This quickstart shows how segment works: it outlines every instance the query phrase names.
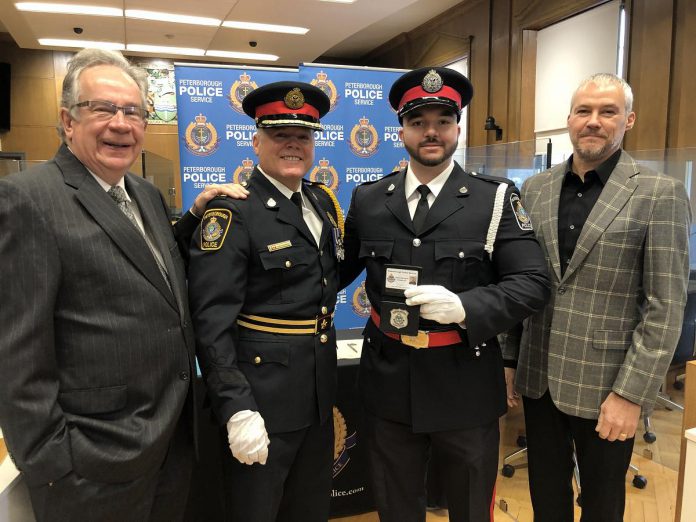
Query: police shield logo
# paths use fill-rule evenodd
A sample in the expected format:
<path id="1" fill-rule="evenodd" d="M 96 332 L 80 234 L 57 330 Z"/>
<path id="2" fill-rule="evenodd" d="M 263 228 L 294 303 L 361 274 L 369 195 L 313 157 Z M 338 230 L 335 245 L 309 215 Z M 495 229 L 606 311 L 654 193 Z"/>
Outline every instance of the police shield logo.
<path id="1" fill-rule="evenodd" d="M 243 185 L 247 182 L 253 171 L 254 167 L 254 162 L 249 158 L 245 158 L 242 162 L 242 166 L 237 166 L 233 174 L 233 182 L 238 184 Z"/>
<path id="2" fill-rule="evenodd" d="M 202 219 L 201 226 L 201 233 L 200 246 L 201 250 L 208 251 L 218 250 L 222 247 L 231 223 L 232 219 L 231 211 L 227 209 L 208 209 L 205 213 Z"/>
<path id="3" fill-rule="evenodd" d="M 206 156 L 215 152 L 219 145 L 219 140 L 217 132 L 214 126 L 208 122 L 206 116 L 200 114 L 195 117 L 195 122 L 191 122 L 186 128 L 185 135 L 186 146 L 189 151 L 195 155 L 200 156 Z"/>
<path id="4" fill-rule="evenodd" d="M 316 74 L 316 78 L 312 79 L 310 83 L 324 92 L 328 97 L 330 101 L 330 107 L 329 112 L 333 111 L 337 105 L 339 97 L 337 90 L 333 82 L 330 80 L 325 72 L 321 71 Z"/>
<path id="5" fill-rule="evenodd" d="M 314 167 L 310 174 L 310 181 L 314 182 L 318 182 L 328 187 L 334 192 L 338 190 L 339 181 L 337 172 L 333 166 L 331 166 L 329 160 L 322 158 L 319 162 L 318 166 Z"/>
<path id="6" fill-rule="evenodd" d="M 334 437 L 334 447 L 333 478 L 340 474 L 350 461 L 348 450 L 356 446 L 357 440 L 357 435 L 354 430 L 352 434 L 348 435 L 348 427 L 345 418 L 338 408 L 334 406 L 333 411 Z"/>
<path id="7" fill-rule="evenodd" d="M 519 195 L 513 193 L 510 197 L 510 203 L 514 213 L 517 222 L 520 229 L 529 231 L 533 230 L 531 219 L 529 215 L 523 207 Z"/>
<path id="8" fill-rule="evenodd" d="M 379 140 L 378 134 L 374 126 L 370 124 L 368 118 L 362 117 L 359 121 L 353 128 L 351 132 L 349 145 L 350 149 L 356 156 L 364 158 L 374 155 L 377 151 Z"/>
<path id="9" fill-rule="evenodd" d="M 229 93 L 229 99 L 231 107 L 237 112 L 241 114 L 244 114 L 242 107 L 242 103 L 245 97 L 252 91 L 259 86 L 255 82 L 251 80 L 251 76 L 244 71 L 239 77 L 239 79 L 232 84 Z"/>
<path id="10" fill-rule="evenodd" d="M 365 286 L 365 281 L 363 280 L 360 285 L 357 286 L 355 290 L 352 297 L 352 304 L 353 312 L 360 317 L 366 318 L 370 315 L 371 307 L 366 291 Z"/>

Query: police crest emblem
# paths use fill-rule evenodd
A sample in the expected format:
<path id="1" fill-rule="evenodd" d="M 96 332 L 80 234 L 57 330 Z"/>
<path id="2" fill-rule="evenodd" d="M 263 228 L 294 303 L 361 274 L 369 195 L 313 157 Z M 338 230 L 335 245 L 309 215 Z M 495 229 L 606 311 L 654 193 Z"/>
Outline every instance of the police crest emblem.
<path id="1" fill-rule="evenodd" d="M 518 225 L 520 229 L 529 231 L 533 230 L 531 219 L 529 215 L 524 208 L 520 199 L 519 195 L 513 193 L 510 197 L 510 203 L 512 208 Z"/>
<path id="2" fill-rule="evenodd" d="M 295 87 L 289 91 L 284 98 L 284 102 L 287 107 L 291 109 L 299 109 L 303 107 L 305 103 L 305 99 L 303 94 L 298 87 Z"/>
<path id="3" fill-rule="evenodd" d="M 316 78 L 312 79 L 310 83 L 320 89 L 329 97 L 330 103 L 330 107 L 329 112 L 333 111 L 337 104 L 339 97 L 335 84 L 329 79 L 327 74 L 323 71 L 321 71 L 316 74 Z"/>
<path id="4" fill-rule="evenodd" d="M 195 118 L 195 122 L 191 122 L 187 127 L 185 131 L 186 148 L 193 154 L 199 156 L 206 156 L 215 152 L 219 145 L 219 140 L 217 132 L 214 126 L 209 122 L 207 122 L 207 117 L 199 113 Z"/>
<path id="5" fill-rule="evenodd" d="M 233 182 L 238 184 L 243 185 L 248 182 L 249 178 L 253 172 L 254 166 L 254 161 L 249 158 L 245 158 L 242 162 L 242 166 L 237 166 L 233 174 Z"/>
<path id="6" fill-rule="evenodd" d="M 443 83 L 442 77 L 432 68 L 424 77 L 421 84 L 423 90 L 429 93 L 435 93 L 441 90 Z"/>
<path id="7" fill-rule="evenodd" d="M 241 114 L 244 114 L 242 107 L 242 103 L 245 97 L 252 91 L 259 86 L 255 82 L 251 80 L 251 76 L 244 71 L 232 85 L 229 92 L 229 99 L 231 107 L 237 112 Z"/>
<path id="8" fill-rule="evenodd" d="M 327 159 L 323 158 L 319 162 L 318 166 L 314 167 L 310 173 L 310 181 L 314 182 L 318 182 L 328 187 L 334 192 L 338 190 L 339 181 L 337 172 Z"/>
<path id="9" fill-rule="evenodd" d="M 371 125 L 367 117 L 359 118 L 359 123 L 355 125 L 351 131 L 349 145 L 350 149 L 356 156 L 364 158 L 374 155 L 377 151 L 379 143 L 379 139 L 377 131 L 373 125 Z"/>
<path id="10" fill-rule="evenodd" d="M 202 218 L 200 246 L 201 250 L 209 251 L 218 250 L 222 247 L 231 222 L 231 210 L 218 208 L 207 210 Z"/>
<path id="11" fill-rule="evenodd" d="M 353 312 L 360 317 L 366 318 L 370 315 L 371 309 L 371 305 L 367 296 L 364 279 L 356 288 L 352 297 L 352 304 Z"/>
<path id="12" fill-rule="evenodd" d="M 357 434 L 355 431 L 350 435 L 348 435 L 348 427 L 345 418 L 337 407 L 333 406 L 333 413 L 334 435 L 334 449 L 333 478 L 340 474 L 342 470 L 346 467 L 350 460 L 348 450 L 356 446 L 357 440 Z"/>

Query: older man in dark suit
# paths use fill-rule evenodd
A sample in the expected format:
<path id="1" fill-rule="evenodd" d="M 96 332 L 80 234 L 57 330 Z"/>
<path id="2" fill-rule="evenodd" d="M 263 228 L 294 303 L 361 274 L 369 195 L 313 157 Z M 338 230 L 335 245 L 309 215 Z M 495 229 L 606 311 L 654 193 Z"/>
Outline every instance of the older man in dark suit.
<path id="1" fill-rule="evenodd" d="M 194 341 L 187 305 L 184 269 L 163 198 L 151 183 L 126 172 L 141 152 L 147 120 L 146 102 L 147 82 L 143 72 L 131 66 L 119 53 L 88 49 L 77 54 L 69 64 L 63 87 L 59 130 L 64 142 L 52 161 L 0 181 L 0 259 L 0 325 L 0 421 L 11 456 L 28 485 L 37 521 L 176 521 L 183 515 L 192 461 Z M 190 234 L 199 220 L 189 213 L 178 224 L 179 233 Z M 196 200 L 196 208 L 201 210 L 217 190 L 210 190 Z"/>
<path id="2" fill-rule="evenodd" d="M 573 521 L 573 450 L 576 454 L 582 482 L 582 521 L 622 522 L 623 518 L 626 476 L 641 410 L 651 409 L 679 339 L 686 299 L 689 267 L 688 260 L 689 202 L 682 182 L 639 165 L 620 147 L 625 133 L 635 123 L 630 85 L 613 74 L 597 74 L 583 81 L 573 95 L 567 127 L 575 150 L 568 161 L 527 180 L 521 192 L 547 260 L 552 284 L 552 297 L 547 307 L 506 338 L 505 357 L 517 360 L 516 389 L 523 394 L 528 448 L 530 489 L 536 521 Z"/>

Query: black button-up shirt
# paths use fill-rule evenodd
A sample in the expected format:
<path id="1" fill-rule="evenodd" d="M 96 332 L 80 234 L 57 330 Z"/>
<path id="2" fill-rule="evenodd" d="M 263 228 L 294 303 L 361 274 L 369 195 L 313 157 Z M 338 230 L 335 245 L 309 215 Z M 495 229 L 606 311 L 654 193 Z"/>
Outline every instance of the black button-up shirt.
<path id="1" fill-rule="evenodd" d="M 618 162 L 622 151 L 620 149 L 595 169 L 587 172 L 584 177 L 584 181 L 576 174 L 572 172 L 572 166 L 573 156 L 569 158 L 566 171 L 561 190 L 558 213 L 558 228 L 559 252 L 561 267 L 561 274 L 563 274 L 572 256 L 581 232 L 590 213 Z"/>

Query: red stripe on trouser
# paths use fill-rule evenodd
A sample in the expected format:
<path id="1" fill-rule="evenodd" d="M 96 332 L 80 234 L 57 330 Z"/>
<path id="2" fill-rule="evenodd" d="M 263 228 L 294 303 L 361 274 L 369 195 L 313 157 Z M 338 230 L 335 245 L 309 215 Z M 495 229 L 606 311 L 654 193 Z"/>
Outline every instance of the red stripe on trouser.
<path id="1" fill-rule="evenodd" d="M 494 517 L 495 499 L 495 495 L 496 487 L 494 483 L 492 498 L 491 497 L 490 510 L 490 522 L 494 522 Z"/>

